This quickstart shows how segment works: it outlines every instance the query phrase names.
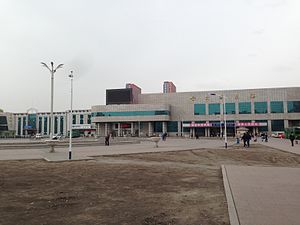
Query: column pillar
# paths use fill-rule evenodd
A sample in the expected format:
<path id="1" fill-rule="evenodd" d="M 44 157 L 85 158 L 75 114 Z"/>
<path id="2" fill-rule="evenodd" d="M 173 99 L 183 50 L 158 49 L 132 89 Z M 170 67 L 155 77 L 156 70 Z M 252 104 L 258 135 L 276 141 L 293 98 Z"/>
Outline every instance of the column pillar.
<path id="1" fill-rule="evenodd" d="M 195 138 L 195 127 L 193 127 L 192 130 L 193 138 Z"/>
<path id="2" fill-rule="evenodd" d="M 16 130 L 15 135 L 18 135 L 18 118 L 20 117 L 16 116 L 15 119 L 16 123 L 15 121 L 15 132 Z"/>
<path id="3" fill-rule="evenodd" d="M 182 129 L 182 125 L 181 121 L 178 121 L 178 131 L 177 129 L 178 136 L 181 136 Z"/>
<path id="4" fill-rule="evenodd" d="M 289 126 L 288 120 L 284 120 L 284 129 L 287 129 Z"/>
<path id="5" fill-rule="evenodd" d="M 271 122 L 271 120 L 268 120 L 268 134 L 270 135 L 272 131 Z"/>
<path id="6" fill-rule="evenodd" d="M 120 138 L 121 134 L 121 123 L 118 123 L 118 135 Z"/>
<path id="7" fill-rule="evenodd" d="M 163 122 L 163 123 L 162 126 L 163 124 L 162 130 L 163 128 L 163 133 L 166 133 L 167 131 L 167 122 Z"/>
<path id="8" fill-rule="evenodd" d="M 61 122 L 61 115 L 57 116 L 58 121 L 57 124 L 57 133 L 60 134 L 61 132 L 60 128 Z"/>
<path id="9" fill-rule="evenodd" d="M 109 124 L 105 123 L 105 129 L 104 130 L 105 136 L 108 135 L 108 125 Z M 99 130 L 98 135 L 100 132 L 100 125 L 101 124 L 97 123 L 98 127 L 98 132 Z"/>
<path id="10" fill-rule="evenodd" d="M 96 123 L 96 136 L 100 136 L 100 123 Z"/>
<path id="11" fill-rule="evenodd" d="M 39 126 L 40 122 L 39 124 L 40 118 L 40 117 L 37 113 L 36 116 L 36 133 L 39 133 Z"/>
<path id="12" fill-rule="evenodd" d="M 41 116 L 42 120 L 41 127 L 42 125 L 41 130 L 41 134 L 44 135 L 44 124 L 45 120 L 44 122 L 44 117 L 42 114 L 42 118 Z"/>
<path id="13" fill-rule="evenodd" d="M 148 122 L 148 136 L 152 136 L 153 130 L 152 122 Z"/>
<path id="14" fill-rule="evenodd" d="M 20 127 L 21 131 L 20 129 L 20 135 L 23 136 L 23 116 L 20 117 L 21 121 L 21 125 Z"/>
<path id="15" fill-rule="evenodd" d="M 51 134 L 50 133 L 50 118 L 51 120 L 50 116 L 47 116 L 47 135 Z"/>
<path id="16" fill-rule="evenodd" d="M 131 136 L 135 135 L 134 134 L 134 124 L 135 123 L 131 122 Z"/>

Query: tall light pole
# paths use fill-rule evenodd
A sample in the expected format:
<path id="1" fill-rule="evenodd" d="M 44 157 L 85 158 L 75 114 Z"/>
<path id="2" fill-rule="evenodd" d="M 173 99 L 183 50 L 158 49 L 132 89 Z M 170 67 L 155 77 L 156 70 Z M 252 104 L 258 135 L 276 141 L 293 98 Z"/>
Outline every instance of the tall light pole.
<path id="1" fill-rule="evenodd" d="M 223 103 L 223 109 L 224 125 L 224 135 L 225 149 L 227 149 L 228 142 L 227 141 L 227 129 L 226 114 L 226 96 L 224 95 L 220 95 L 215 93 L 211 93 L 210 95 L 219 96 L 221 99 L 222 97 Z"/>
<path id="2" fill-rule="evenodd" d="M 51 62 L 51 68 L 49 68 L 47 64 L 43 62 L 41 62 L 42 66 L 46 67 L 49 70 L 51 74 L 51 115 L 50 113 L 51 121 L 51 126 L 50 124 L 51 128 L 50 139 L 52 139 L 54 134 L 54 126 L 53 109 L 53 103 L 54 81 L 54 75 L 58 69 L 62 68 L 63 66 L 63 64 L 59 64 L 54 70 L 54 64 L 55 63 Z"/>
<path id="3" fill-rule="evenodd" d="M 71 75 L 70 73 L 69 77 L 71 81 L 71 91 L 70 96 L 71 94 L 70 99 L 71 99 L 70 106 L 69 125 L 70 125 L 69 140 L 69 150 L 68 159 L 71 160 L 72 158 L 72 133 L 73 117 L 72 113 L 73 101 L 73 71 L 71 71 Z"/>

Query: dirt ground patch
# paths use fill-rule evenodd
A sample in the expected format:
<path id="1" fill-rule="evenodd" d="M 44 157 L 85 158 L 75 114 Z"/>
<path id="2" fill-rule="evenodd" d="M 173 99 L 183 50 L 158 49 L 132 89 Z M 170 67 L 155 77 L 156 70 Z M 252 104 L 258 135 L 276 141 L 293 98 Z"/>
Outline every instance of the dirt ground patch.
<path id="1" fill-rule="evenodd" d="M 300 156 L 279 151 L 258 145 L 246 150 L 239 148 L 227 150 L 199 150 L 159 153 L 137 154 L 119 156 L 99 157 L 91 161 L 86 161 L 51 163 L 38 160 L 14 161 L 0 161 L 0 225 L 14 225 L 18 224 L 31 225 L 75 225 L 93 225 L 98 224 L 121 225 L 214 225 L 229 224 L 229 221 L 220 165 L 225 164 L 300 167 Z"/>

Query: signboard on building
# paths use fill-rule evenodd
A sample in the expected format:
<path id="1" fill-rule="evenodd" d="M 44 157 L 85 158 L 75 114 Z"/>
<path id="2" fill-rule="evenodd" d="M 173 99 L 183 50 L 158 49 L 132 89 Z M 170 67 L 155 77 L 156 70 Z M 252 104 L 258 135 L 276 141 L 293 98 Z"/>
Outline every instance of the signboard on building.
<path id="1" fill-rule="evenodd" d="M 234 122 L 229 122 L 225 124 L 227 125 L 225 126 L 230 127 L 258 127 L 267 126 L 267 122 L 240 122 L 232 123 Z M 183 123 L 183 127 L 220 127 L 220 125 L 224 127 L 224 122 L 221 122 L 221 125 L 220 122 L 206 123 L 197 123 L 193 122 L 191 123 Z"/>
<path id="2" fill-rule="evenodd" d="M 91 129 L 91 124 L 73 124 L 72 127 L 72 129 Z"/>

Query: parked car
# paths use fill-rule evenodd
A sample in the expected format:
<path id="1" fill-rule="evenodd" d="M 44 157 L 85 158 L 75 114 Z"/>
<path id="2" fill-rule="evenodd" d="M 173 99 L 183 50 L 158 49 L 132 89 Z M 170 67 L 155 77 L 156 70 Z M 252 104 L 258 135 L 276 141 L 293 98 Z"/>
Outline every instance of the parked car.
<path id="1" fill-rule="evenodd" d="M 35 135 L 35 139 L 41 139 L 42 138 L 42 134 L 38 133 Z"/>
<path id="2" fill-rule="evenodd" d="M 285 138 L 285 134 L 282 130 L 282 132 L 273 132 L 271 136 L 275 138 Z"/>
<path id="3" fill-rule="evenodd" d="M 61 134 L 58 134 L 54 135 L 52 139 L 55 140 L 61 139 L 62 137 L 62 135 Z"/>

